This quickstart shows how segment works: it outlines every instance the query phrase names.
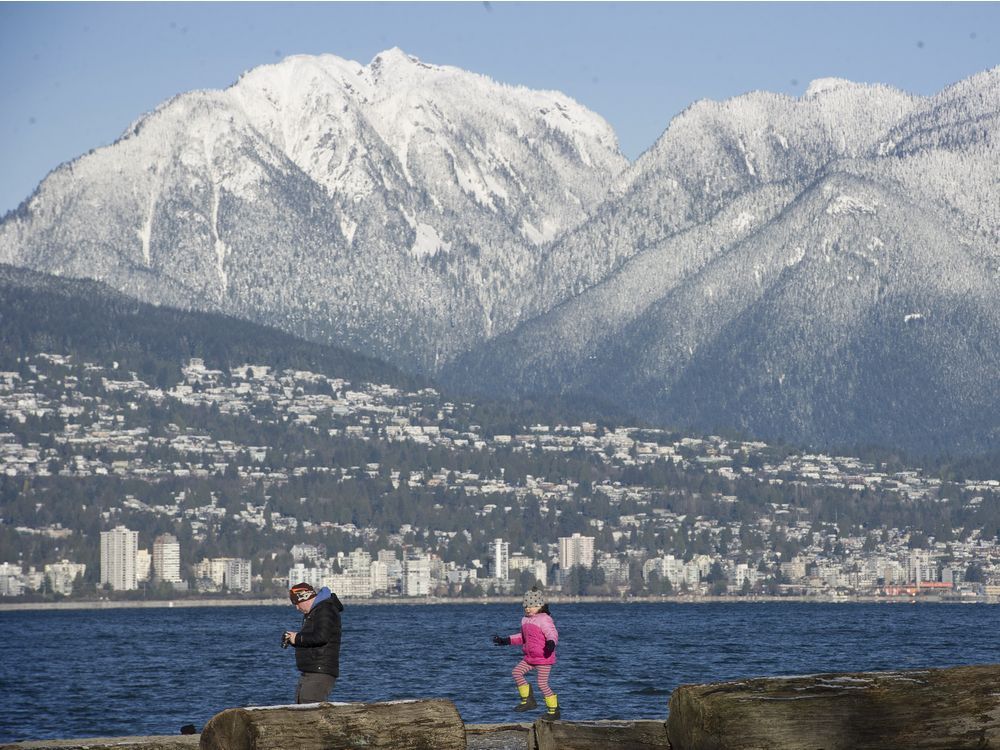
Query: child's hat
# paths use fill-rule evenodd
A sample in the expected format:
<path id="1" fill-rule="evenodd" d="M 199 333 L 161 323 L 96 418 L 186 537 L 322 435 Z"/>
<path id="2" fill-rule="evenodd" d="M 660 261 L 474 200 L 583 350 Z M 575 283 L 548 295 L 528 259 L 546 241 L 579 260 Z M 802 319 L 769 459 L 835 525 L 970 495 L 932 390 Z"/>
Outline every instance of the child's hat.
<path id="1" fill-rule="evenodd" d="M 544 600 L 541 592 L 534 586 L 531 590 L 526 592 L 521 605 L 525 608 L 534 607 L 542 607 L 544 604 Z"/>

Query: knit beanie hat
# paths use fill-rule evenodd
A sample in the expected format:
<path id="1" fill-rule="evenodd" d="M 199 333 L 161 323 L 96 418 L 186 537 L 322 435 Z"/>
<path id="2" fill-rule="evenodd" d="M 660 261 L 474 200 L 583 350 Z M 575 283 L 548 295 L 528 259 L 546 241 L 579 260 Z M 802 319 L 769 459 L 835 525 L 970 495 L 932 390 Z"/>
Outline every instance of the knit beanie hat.
<path id="1" fill-rule="evenodd" d="M 312 599 L 317 596 L 316 590 L 308 583 L 303 582 L 293 585 L 289 592 L 289 597 L 293 605 Z"/>
<path id="2" fill-rule="evenodd" d="M 544 600 L 541 592 L 534 586 L 531 590 L 526 592 L 521 605 L 525 608 L 534 607 L 542 607 L 544 604 Z"/>

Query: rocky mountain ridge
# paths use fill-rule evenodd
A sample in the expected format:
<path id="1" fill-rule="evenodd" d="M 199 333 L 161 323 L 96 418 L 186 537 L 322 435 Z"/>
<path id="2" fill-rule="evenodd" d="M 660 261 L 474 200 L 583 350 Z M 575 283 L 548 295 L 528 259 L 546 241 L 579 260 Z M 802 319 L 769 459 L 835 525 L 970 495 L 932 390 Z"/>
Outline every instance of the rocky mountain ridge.
<path id="1" fill-rule="evenodd" d="M 433 371 L 454 354 L 544 309 L 544 300 L 525 293 L 544 242 L 583 221 L 604 193 L 607 181 L 627 166 L 608 123 L 561 94 L 510 87 L 458 69 L 428 65 L 394 48 L 364 66 L 331 56 L 297 57 L 252 70 L 226 91 L 195 91 L 175 97 L 133 124 L 115 144 L 92 152 L 54 171 L 22 206 L 0 224 L 0 261 L 55 274 L 96 279 L 147 301 L 221 311 L 389 359 L 416 371 Z"/>
<path id="2" fill-rule="evenodd" d="M 938 452 L 978 450 L 996 438 L 1000 424 L 1000 295 L 1000 155 L 999 150 L 1000 68 L 972 78 L 926 100 L 886 89 L 833 81 L 815 82 L 801 100 L 758 92 L 723 103 L 699 102 L 675 120 L 659 142 L 622 176 L 594 218 L 557 241 L 545 261 L 555 270 L 572 261 L 583 266 L 587 282 L 559 298 L 556 274 L 541 274 L 557 304 L 547 313 L 461 357 L 443 373 L 446 383 L 475 383 L 485 391 L 607 394 L 656 420 L 699 429 L 738 429 L 760 436 L 831 445 L 871 442 Z"/>

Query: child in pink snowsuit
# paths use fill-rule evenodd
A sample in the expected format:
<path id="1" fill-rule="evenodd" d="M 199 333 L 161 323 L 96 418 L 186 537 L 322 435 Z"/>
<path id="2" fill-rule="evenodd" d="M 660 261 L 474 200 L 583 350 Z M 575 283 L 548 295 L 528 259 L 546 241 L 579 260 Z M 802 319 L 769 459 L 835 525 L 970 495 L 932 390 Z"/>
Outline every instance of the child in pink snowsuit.
<path id="1" fill-rule="evenodd" d="M 548 684 L 549 675 L 556 660 L 555 651 L 558 640 L 558 632 L 540 591 L 535 587 L 525 594 L 522 604 L 525 614 L 521 622 L 521 629 L 519 633 L 504 637 L 493 635 L 494 645 L 521 645 L 525 657 L 511 671 L 520 695 L 520 703 L 513 710 L 520 712 L 531 710 L 537 706 L 531 686 L 524 677 L 527 672 L 536 669 L 538 686 L 543 695 L 547 710 L 546 719 L 558 719 L 560 715 L 557 697 Z"/>

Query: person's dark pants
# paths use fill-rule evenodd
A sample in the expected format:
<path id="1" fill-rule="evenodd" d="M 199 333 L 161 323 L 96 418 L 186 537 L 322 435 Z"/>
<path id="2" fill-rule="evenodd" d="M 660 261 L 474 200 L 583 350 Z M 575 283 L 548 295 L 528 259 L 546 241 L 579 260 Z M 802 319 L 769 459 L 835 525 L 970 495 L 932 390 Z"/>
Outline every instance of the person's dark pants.
<path id="1" fill-rule="evenodd" d="M 336 682 L 336 678 L 330 674 L 303 672 L 296 688 L 296 703 L 300 704 L 326 701 Z"/>

